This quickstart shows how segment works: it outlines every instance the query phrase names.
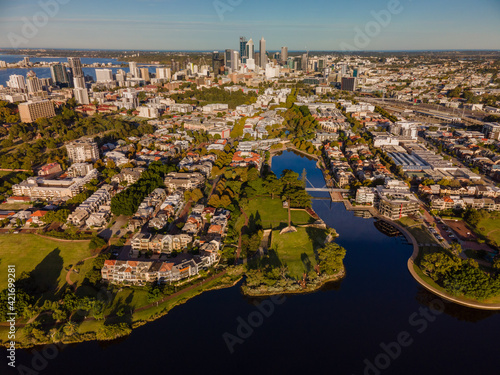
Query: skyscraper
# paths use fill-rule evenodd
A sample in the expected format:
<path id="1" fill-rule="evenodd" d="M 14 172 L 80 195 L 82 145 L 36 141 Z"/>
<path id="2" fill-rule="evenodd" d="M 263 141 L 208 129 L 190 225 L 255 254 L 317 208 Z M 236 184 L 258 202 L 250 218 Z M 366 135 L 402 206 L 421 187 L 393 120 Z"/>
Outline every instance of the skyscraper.
<path id="1" fill-rule="evenodd" d="M 73 92 L 76 100 L 79 104 L 89 104 L 89 99 L 88 92 L 86 87 L 84 75 L 80 58 L 73 57 L 69 57 L 68 60 L 72 74 L 73 78 L 74 88 Z"/>
<path id="2" fill-rule="evenodd" d="M 238 63 L 240 59 L 239 56 L 239 52 L 234 50 L 228 49 L 225 52 L 224 58 L 225 63 L 225 67 L 229 68 L 233 71 L 239 70 L 238 69 Z"/>
<path id="3" fill-rule="evenodd" d="M 137 67 L 137 63 L 135 62 L 129 62 L 129 69 L 131 74 L 133 78 L 140 78 L 140 72 L 138 68 Z"/>
<path id="4" fill-rule="evenodd" d="M 284 65 L 287 62 L 288 58 L 288 47 L 282 47 L 281 50 L 281 60 Z"/>
<path id="5" fill-rule="evenodd" d="M 240 37 L 240 47 L 239 52 L 241 57 L 241 61 L 244 62 L 245 62 L 246 58 L 248 58 L 247 53 L 247 48 L 246 50 L 247 45 L 247 41 L 246 37 Z"/>
<path id="6" fill-rule="evenodd" d="M 356 78 L 350 77 L 342 77 L 341 84 L 341 90 L 350 91 L 355 91 L 356 89 Z"/>
<path id="7" fill-rule="evenodd" d="M 68 57 L 68 62 L 74 78 L 79 77 L 84 77 L 84 75 L 80 58 L 74 57 Z"/>
<path id="8" fill-rule="evenodd" d="M 265 68 L 267 63 L 266 43 L 266 42 L 263 36 L 262 39 L 260 41 L 260 52 L 260 67 Z"/>
<path id="9" fill-rule="evenodd" d="M 74 77 L 73 79 L 73 83 L 75 88 L 84 89 L 86 89 L 86 86 L 84 77 L 83 76 L 81 77 Z"/>
<path id="10" fill-rule="evenodd" d="M 246 47 L 246 57 L 249 59 L 255 59 L 255 47 L 254 43 L 252 39 L 251 39 L 247 42 Z"/>
<path id="11" fill-rule="evenodd" d="M 307 72 L 308 70 L 308 55 L 307 53 L 302 55 L 302 59 L 301 63 L 302 69 L 303 70 Z"/>
<path id="12" fill-rule="evenodd" d="M 221 69 L 224 65 L 224 57 L 220 55 L 221 54 L 217 51 L 214 51 L 212 55 L 212 65 L 215 77 L 221 73 Z"/>
<path id="13" fill-rule="evenodd" d="M 69 85 L 70 82 L 66 68 L 61 64 L 59 63 L 50 67 L 52 79 L 53 79 L 54 83 L 59 85 L 61 84 L 65 85 Z"/>

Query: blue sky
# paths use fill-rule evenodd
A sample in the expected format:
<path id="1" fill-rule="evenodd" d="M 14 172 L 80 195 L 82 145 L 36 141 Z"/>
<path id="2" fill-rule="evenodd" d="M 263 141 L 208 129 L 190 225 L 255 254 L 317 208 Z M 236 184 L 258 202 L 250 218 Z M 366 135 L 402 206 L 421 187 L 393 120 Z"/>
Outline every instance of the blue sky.
<path id="1" fill-rule="evenodd" d="M 500 49 L 500 0 L 311 0 L 307 1 L 289 0 L 57 0 L 0 0 L 0 47 L 118 49 L 167 50 L 218 50 L 228 48 L 238 49 L 238 36 L 245 36 L 258 41 L 263 35 L 267 41 L 267 50 L 276 50 L 285 45 L 291 50 L 339 50 L 348 46 L 364 50 L 478 49 Z M 387 25 L 375 24 L 374 13 L 387 12 L 390 2 L 396 2 L 395 8 L 402 11 L 392 15 Z M 372 35 L 356 44 L 357 30 L 366 30 L 367 25 L 372 27 Z M 48 21 L 43 19 L 41 3 L 57 3 L 57 10 L 53 12 L 54 7 L 49 7 Z M 38 27 L 29 30 L 26 20 L 32 20 L 38 13 Z"/>

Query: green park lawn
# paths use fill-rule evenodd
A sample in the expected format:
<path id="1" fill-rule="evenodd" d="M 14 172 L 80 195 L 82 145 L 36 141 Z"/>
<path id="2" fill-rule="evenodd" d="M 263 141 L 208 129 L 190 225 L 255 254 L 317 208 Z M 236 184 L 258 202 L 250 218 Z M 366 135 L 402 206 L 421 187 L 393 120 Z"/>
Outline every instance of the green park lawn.
<path id="1" fill-rule="evenodd" d="M 405 226 L 408 227 L 419 225 L 423 224 L 422 223 L 413 219 L 409 217 L 401 217 L 403 218 L 399 219 L 399 222 Z"/>
<path id="2" fill-rule="evenodd" d="M 33 277 L 40 283 L 62 286 L 65 282 L 66 271 L 65 268 L 75 264 L 81 260 L 92 255 L 88 247 L 88 242 L 61 242 L 44 238 L 33 234 L 0 234 L 0 270 L 0 291 L 7 287 L 7 265 L 16 265 L 16 277 L 20 276 L 22 272 L 29 272 L 34 271 Z M 74 281 L 83 276 L 81 272 L 79 275 L 73 274 L 71 279 Z"/>
<path id="3" fill-rule="evenodd" d="M 415 238 L 418 244 L 433 244 L 438 243 L 436 240 L 427 229 L 424 225 L 417 222 L 409 218 L 403 218 L 397 221 L 405 227 Z"/>
<path id="4" fill-rule="evenodd" d="M 482 236 L 489 239 L 490 241 L 495 243 L 500 244 L 500 213 L 492 213 L 489 218 L 485 218 L 480 220 L 475 228 L 476 231 Z"/>
<path id="5" fill-rule="evenodd" d="M 279 199 L 273 199 L 269 197 L 258 197 L 249 201 L 243 208 L 248 217 L 259 215 L 261 219 L 263 228 L 266 229 L 270 229 L 279 228 L 281 224 L 288 224 L 288 213 L 287 209 L 283 208 L 282 201 Z M 307 224 L 314 221 L 308 213 L 302 210 L 298 211 L 292 210 L 291 213 L 292 224 L 295 225 Z M 238 224 L 243 226 L 244 222 L 243 214 L 239 220 Z"/>
<path id="6" fill-rule="evenodd" d="M 314 228 L 297 228 L 297 232 L 293 233 L 288 233 L 281 235 L 278 230 L 273 231 L 271 248 L 276 249 L 280 262 L 288 267 L 289 275 L 300 280 L 305 272 L 309 273 L 317 264 L 315 250 L 323 245 L 326 237 L 326 231 Z"/>

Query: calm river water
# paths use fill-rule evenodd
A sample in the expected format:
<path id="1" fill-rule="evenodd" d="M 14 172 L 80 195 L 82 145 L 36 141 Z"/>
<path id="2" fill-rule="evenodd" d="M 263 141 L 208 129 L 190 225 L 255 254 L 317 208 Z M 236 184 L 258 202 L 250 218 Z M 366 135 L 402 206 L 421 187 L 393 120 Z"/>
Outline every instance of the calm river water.
<path id="1" fill-rule="evenodd" d="M 498 374 L 500 367 L 498 339 L 500 316 L 496 313 L 478 311 L 444 302 L 424 290 L 411 278 L 406 265 L 413 249 L 402 237 L 390 238 L 378 231 L 373 220 L 356 217 L 341 204 L 322 200 L 314 200 L 314 209 L 327 224 L 335 228 L 340 235 L 338 242 L 348 250 L 345 260 L 347 277 L 342 281 L 314 294 L 287 297 L 248 337 L 235 344 L 231 354 L 224 340 L 225 332 L 237 336 L 238 319 L 246 320 L 256 309 L 254 300 L 242 296 L 238 286 L 224 290 L 208 292 L 174 309 L 166 316 L 137 329 L 128 337 L 113 343 L 89 342 L 66 347 L 55 359 L 49 360 L 41 374 L 187 374 L 338 374 L 347 375 L 370 374 L 418 375 L 427 374 Z M 279 175 L 283 169 L 292 169 L 299 173 L 306 167 L 309 179 L 314 185 L 324 183 L 313 161 L 289 152 L 273 158 L 273 170 Z M 33 355 L 28 351 L 18 351 L 17 356 L 18 364 L 30 366 Z M 399 338 L 404 346 L 392 344 Z M 429 305 L 438 310 L 429 310 Z"/>

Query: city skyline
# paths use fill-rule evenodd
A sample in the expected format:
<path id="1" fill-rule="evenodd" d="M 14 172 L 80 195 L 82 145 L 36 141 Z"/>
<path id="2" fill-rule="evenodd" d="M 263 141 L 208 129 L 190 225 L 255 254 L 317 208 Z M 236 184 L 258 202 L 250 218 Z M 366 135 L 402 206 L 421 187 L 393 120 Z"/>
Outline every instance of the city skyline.
<path id="1" fill-rule="evenodd" d="M 336 51 L 349 50 L 384 51 L 409 50 L 441 50 L 458 49 L 465 50 L 500 49 L 498 17 L 500 13 L 500 4 L 494 0 L 480 0 L 481 6 L 472 8 L 463 0 L 452 2 L 446 0 L 436 4 L 428 0 L 417 3 L 408 0 L 372 1 L 362 0 L 355 4 L 320 1 L 314 1 L 304 8 L 296 1 L 289 2 L 277 1 L 270 4 L 260 0 L 233 5 L 224 0 L 211 2 L 192 1 L 192 7 L 178 1 L 150 0 L 128 0 L 120 3 L 121 7 L 108 3 L 102 3 L 92 0 L 82 4 L 70 1 L 54 0 L 32 4 L 26 0 L 22 0 L 12 4 L 0 4 L 1 16 L 0 33 L 3 37 L 0 48 L 63 48 L 86 49 L 171 50 L 222 50 L 228 48 L 237 49 L 238 40 L 231 35 L 244 35 L 255 40 L 265 37 L 268 51 L 277 51 L 287 45 L 291 51 L 314 50 Z M 367 38 L 360 37 L 360 31 L 369 33 Z M 34 15 L 39 17 L 32 28 Z M 391 7 L 397 11 L 387 14 Z"/>

